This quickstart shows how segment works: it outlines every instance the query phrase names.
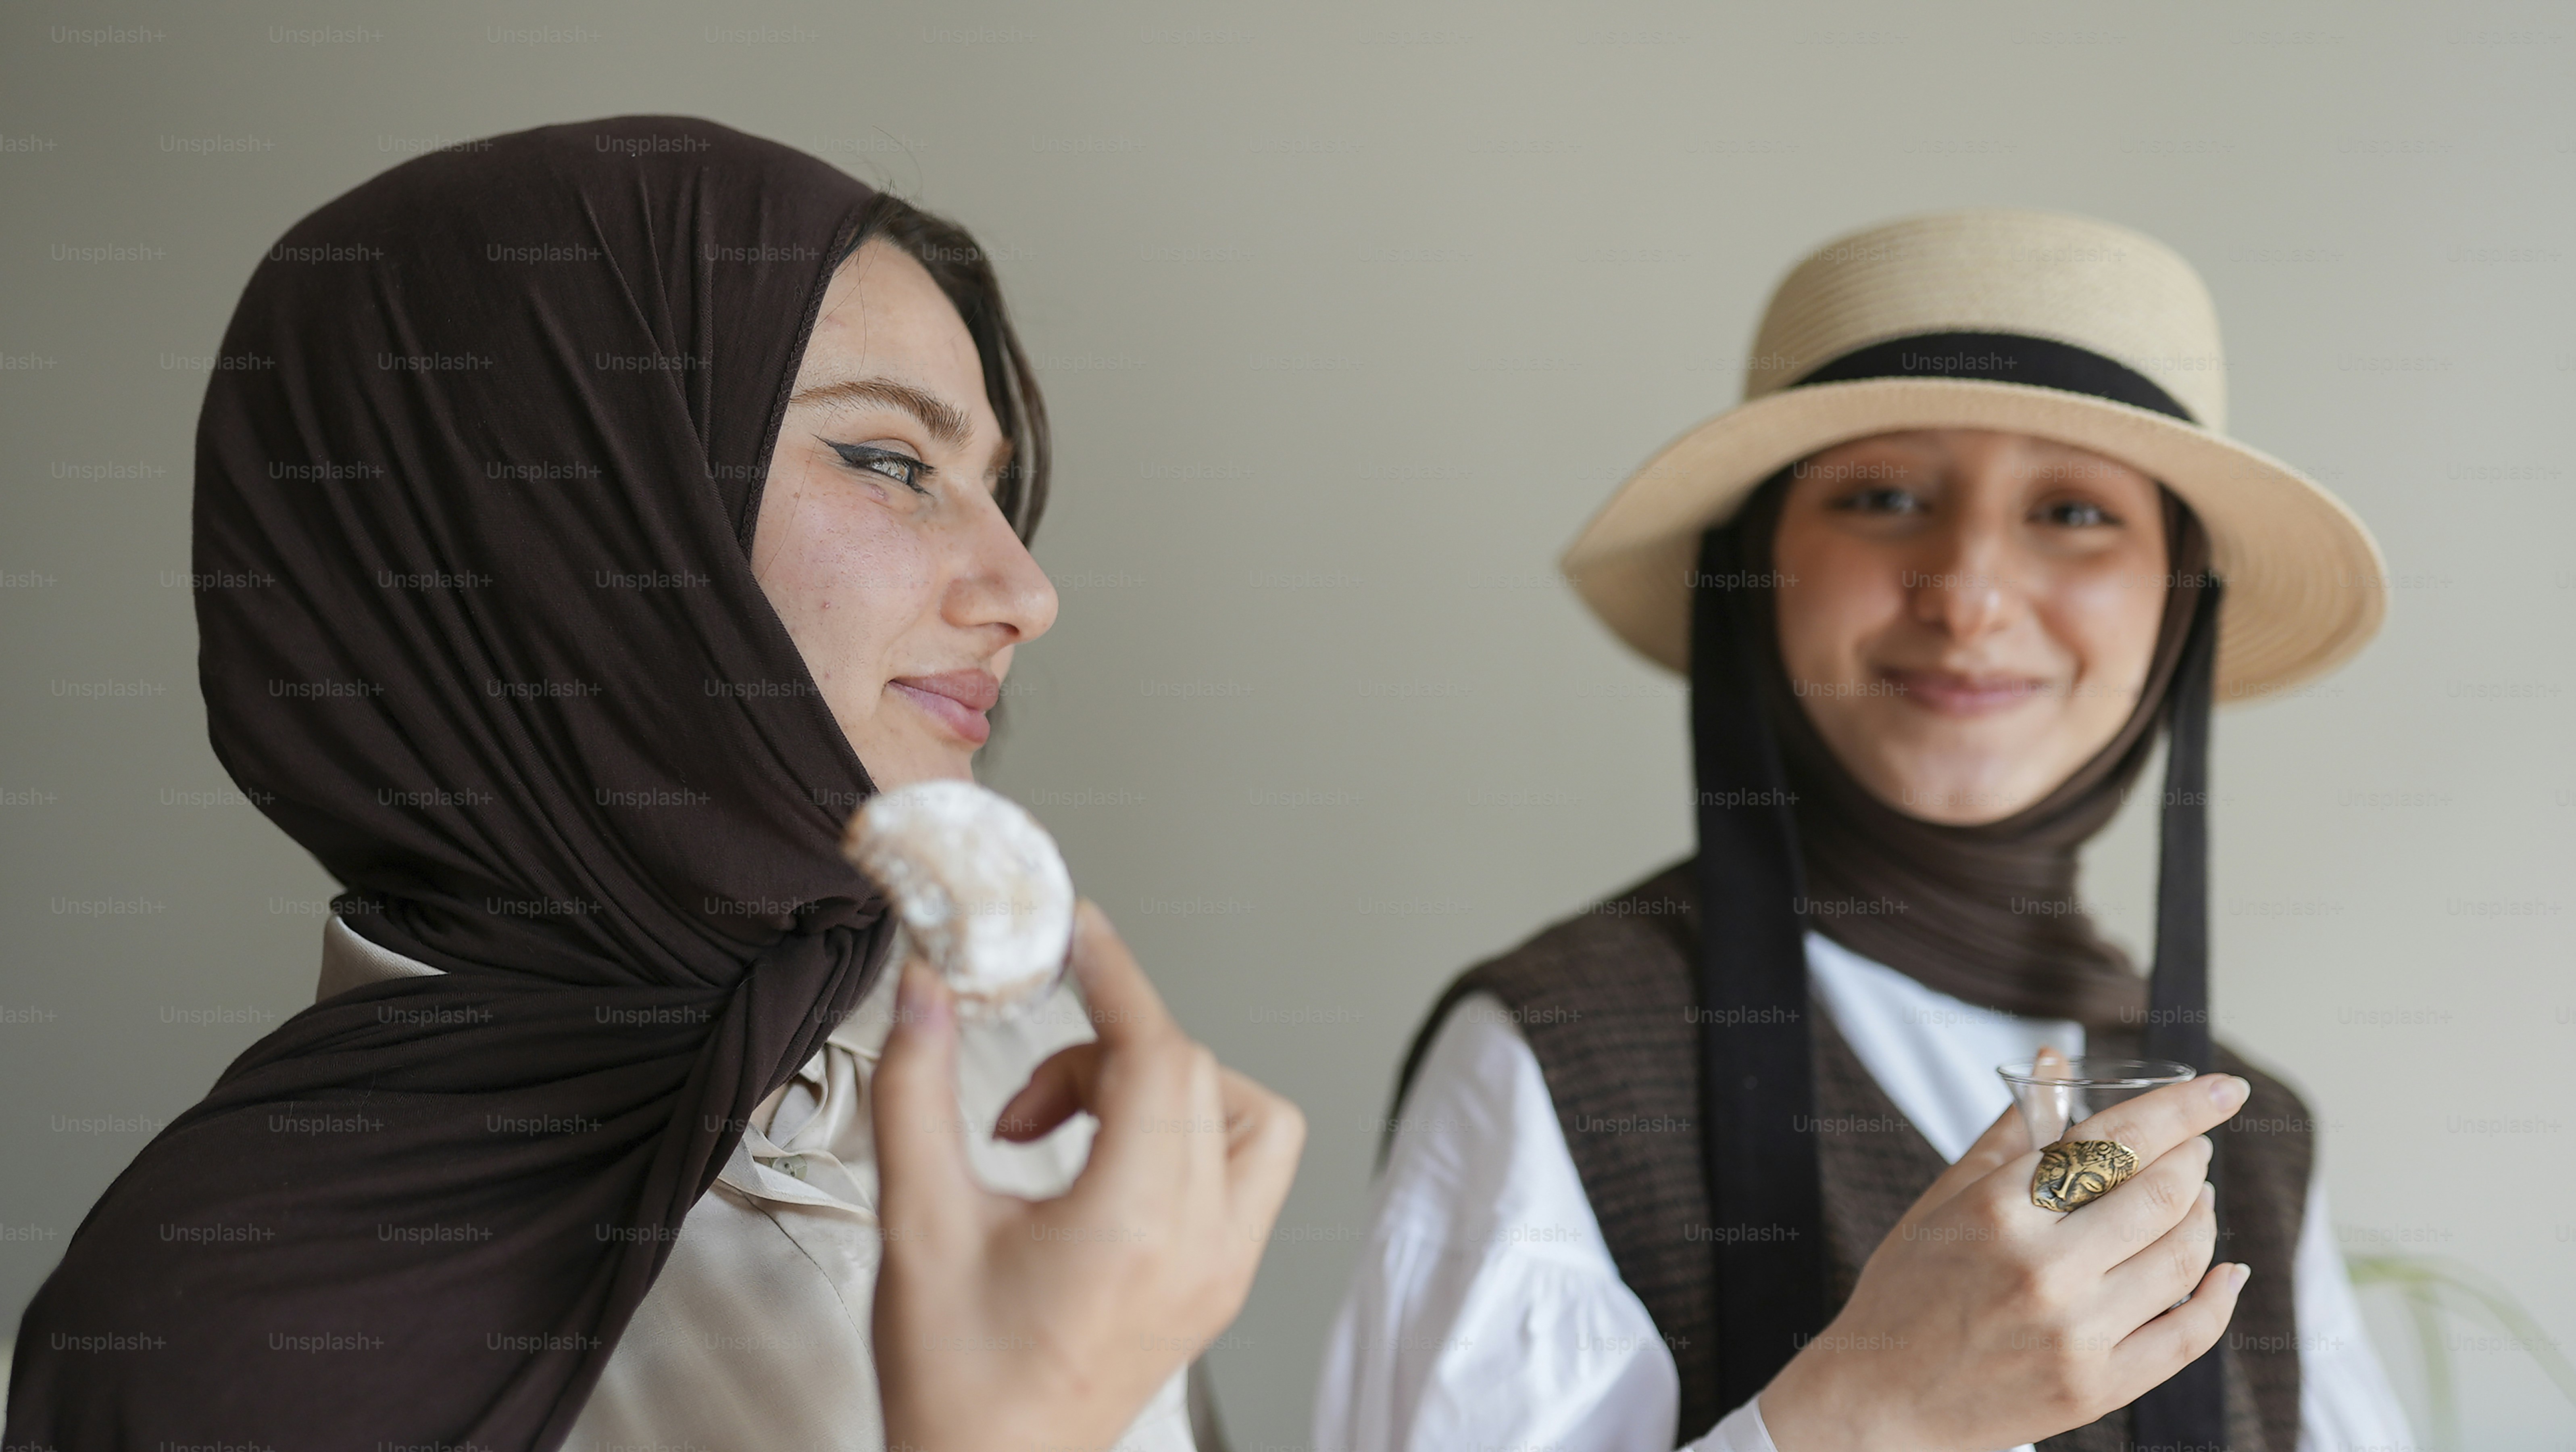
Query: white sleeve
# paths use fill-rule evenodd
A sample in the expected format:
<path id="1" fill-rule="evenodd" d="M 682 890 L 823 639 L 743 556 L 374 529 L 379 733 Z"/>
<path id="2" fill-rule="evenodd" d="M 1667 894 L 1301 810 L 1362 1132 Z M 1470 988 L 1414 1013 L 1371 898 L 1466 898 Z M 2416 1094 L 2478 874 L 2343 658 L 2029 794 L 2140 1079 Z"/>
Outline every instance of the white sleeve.
<path id="1" fill-rule="evenodd" d="M 1727 1415 L 1705 1438 L 1691 1444 L 1680 1452 L 1778 1452 L 1758 1411 L 1758 1398 Z"/>
<path id="2" fill-rule="evenodd" d="M 1535 1056 L 1497 999 L 1472 994 L 1456 1006 L 1436 1035 L 1402 1108 L 1386 1170 L 1375 1192 L 1370 1239 L 1328 1337 L 1314 1411 L 1314 1446 L 1321 1452 L 1450 1452 L 1473 1447 L 1547 1448 L 1554 1452 L 1665 1452 L 1673 1446 L 1680 1387 L 1674 1361 L 1643 1305 L 1620 1278 L 1584 1193 Z M 1750 1404 L 1694 1446 L 1701 1452 L 1774 1452 Z"/>
<path id="3" fill-rule="evenodd" d="M 2410 1447 L 2415 1445 L 2404 1412 L 2371 1343 L 2337 1244 L 2321 1171 L 2312 1166 L 2302 1234 L 2293 1261 L 2293 1293 L 2301 1376 L 2299 1452 L 2346 1452 L 2350 1449 Z"/>

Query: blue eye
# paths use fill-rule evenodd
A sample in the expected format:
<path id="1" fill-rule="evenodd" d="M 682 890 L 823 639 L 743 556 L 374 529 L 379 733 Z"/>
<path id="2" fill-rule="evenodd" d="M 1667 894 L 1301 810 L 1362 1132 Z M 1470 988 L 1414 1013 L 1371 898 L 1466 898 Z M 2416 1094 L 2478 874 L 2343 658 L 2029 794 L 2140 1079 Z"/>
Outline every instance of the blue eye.
<path id="1" fill-rule="evenodd" d="M 871 445 L 842 443 L 822 439 L 849 467 L 889 478 L 926 497 L 932 492 L 921 482 L 935 472 L 932 466 L 910 455 Z"/>

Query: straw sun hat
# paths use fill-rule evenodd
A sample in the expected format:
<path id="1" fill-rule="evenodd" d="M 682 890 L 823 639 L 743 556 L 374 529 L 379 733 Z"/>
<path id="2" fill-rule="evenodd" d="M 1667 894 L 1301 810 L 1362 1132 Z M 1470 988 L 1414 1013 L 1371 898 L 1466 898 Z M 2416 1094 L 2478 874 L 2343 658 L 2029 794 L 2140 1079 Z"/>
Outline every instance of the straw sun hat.
<path id="1" fill-rule="evenodd" d="M 2287 465 L 2225 436 L 2225 374 L 2215 307 L 2197 272 L 2175 251 L 2140 233 L 2081 216 L 1978 208 L 1905 218 L 1834 240 L 1800 261 L 1773 293 L 1748 360 L 1743 403 L 1689 430 L 1641 467 L 1590 522 L 1561 561 L 1587 605 L 1640 653 L 1676 671 L 1688 671 L 1691 581 L 1702 531 L 1730 514 L 1761 481 L 1800 458 L 1855 437 L 1906 429 L 1949 427 L 2014 431 L 2073 445 L 2123 461 L 2161 482 L 2195 510 L 2211 538 L 2214 571 L 2226 581 L 2215 691 L 2222 702 L 2275 692 L 2332 669 L 2374 635 L 2387 608 L 2385 567 L 2369 531 L 2337 498 Z"/>

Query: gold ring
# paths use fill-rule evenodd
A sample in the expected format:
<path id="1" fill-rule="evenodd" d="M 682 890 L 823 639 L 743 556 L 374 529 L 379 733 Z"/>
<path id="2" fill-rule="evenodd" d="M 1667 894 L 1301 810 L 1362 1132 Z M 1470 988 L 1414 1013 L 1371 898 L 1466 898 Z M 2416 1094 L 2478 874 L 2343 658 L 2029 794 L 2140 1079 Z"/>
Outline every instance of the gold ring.
<path id="1" fill-rule="evenodd" d="M 2141 1164 L 2136 1152 L 2120 1142 L 2105 1140 L 2077 1140 L 2060 1142 L 2044 1149 L 2031 1181 L 2031 1201 L 2038 1209 L 2061 1212 L 2071 1211 L 2092 1201 L 2134 1176 Z"/>

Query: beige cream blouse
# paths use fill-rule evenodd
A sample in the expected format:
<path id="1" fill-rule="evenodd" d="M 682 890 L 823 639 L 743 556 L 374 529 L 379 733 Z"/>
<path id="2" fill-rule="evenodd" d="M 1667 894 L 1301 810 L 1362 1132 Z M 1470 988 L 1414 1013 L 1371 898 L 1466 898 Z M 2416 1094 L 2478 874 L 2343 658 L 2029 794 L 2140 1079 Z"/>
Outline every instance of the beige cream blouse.
<path id="1" fill-rule="evenodd" d="M 720 1177 L 686 1217 L 668 1263 L 642 1303 L 565 1446 L 568 1452 L 613 1452 L 641 1448 L 884 1452 L 885 1438 L 871 1351 L 871 1305 L 881 1246 L 868 1084 L 890 1028 L 896 975 L 887 972 L 794 1079 L 763 1102 Z M 1032 1198 L 1060 1194 L 1084 1164 L 1093 1124 L 1083 1117 L 1030 1146 L 992 1140 L 993 1121 L 1033 1068 L 1057 1049 L 1093 1037 L 1077 994 L 1068 986 L 1014 1022 L 965 1027 L 960 1044 L 960 1099 L 970 1162 L 988 1187 Z M 335 917 L 326 927 L 318 998 L 384 979 L 439 971 L 366 941 Z M 1117 1446 L 1118 1452 L 1194 1452 L 1183 1372 L 1166 1384 Z"/>

